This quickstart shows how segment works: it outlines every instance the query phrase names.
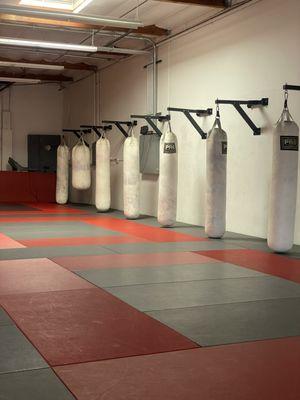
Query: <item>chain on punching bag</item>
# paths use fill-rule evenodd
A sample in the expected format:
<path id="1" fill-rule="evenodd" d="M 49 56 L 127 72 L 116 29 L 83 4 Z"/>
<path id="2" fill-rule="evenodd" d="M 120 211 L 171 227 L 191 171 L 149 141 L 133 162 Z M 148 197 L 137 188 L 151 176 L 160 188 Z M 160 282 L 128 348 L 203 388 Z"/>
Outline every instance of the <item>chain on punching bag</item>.
<path id="1" fill-rule="evenodd" d="M 91 185 L 91 176 L 90 155 L 90 151 L 88 146 L 84 142 L 82 136 L 79 141 L 72 150 L 72 185 L 75 189 L 82 190 L 88 189 Z"/>
<path id="2" fill-rule="evenodd" d="M 110 143 L 108 139 L 103 135 L 98 140 L 96 144 L 96 187 L 95 204 L 98 211 L 104 212 L 109 210 L 111 205 L 111 199 L 110 176 Z"/>
<path id="3" fill-rule="evenodd" d="M 172 131 L 169 122 L 167 131 L 162 136 L 160 140 L 160 166 L 159 181 L 158 204 L 158 222 L 164 227 L 172 226 L 176 222 L 177 206 L 177 194 L 178 172 L 178 148 L 177 137 Z"/>
<path id="4" fill-rule="evenodd" d="M 205 227 L 205 231 L 208 236 L 212 238 L 220 238 L 224 235 L 226 228 L 226 185 L 227 163 L 227 133 L 222 129 L 220 120 L 219 109 L 217 109 L 217 114 L 215 122 L 208 136 L 206 143 L 206 204 Z"/>
<path id="5" fill-rule="evenodd" d="M 140 214 L 140 170 L 139 147 L 139 138 L 135 135 L 133 126 L 131 130 L 131 135 L 126 139 L 124 145 L 123 158 L 124 162 L 123 167 L 124 200 L 124 214 L 127 218 L 132 219 L 137 219 Z"/>
<path id="6" fill-rule="evenodd" d="M 69 172 L 69 149 L 65 142 L 64 137 L 62 137 L 61 142 L 57 149 L 57 162 L 56 185 L 56 202 L 59 204 L 66 204 L 68 200 L 68 194 Z"/>
<path id="7" fill-rule="evenodd" d="M 275 129 L 273 140 L 273 160 L 271 188 L 268 227 L 268 246 L 276 252 L 285 252 L 291 249 L 293 245 L 294 237 L 296 207 L 297 195 L 298 169 L 299 135 L 299 127 L 293 120 L 289 112 L 287 99 L 288 95 L 286 91 L 284 109 Z"/>

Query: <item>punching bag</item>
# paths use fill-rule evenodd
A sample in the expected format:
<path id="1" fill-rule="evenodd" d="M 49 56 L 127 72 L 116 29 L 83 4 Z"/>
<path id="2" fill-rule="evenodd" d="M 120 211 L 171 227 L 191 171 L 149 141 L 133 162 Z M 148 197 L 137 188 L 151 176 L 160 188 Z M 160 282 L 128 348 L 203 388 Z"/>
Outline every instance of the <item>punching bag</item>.
<path id="1" fill-rule="evenodd" d="M 63 138 L 61 143 L 57 150 L 57 162 L 56 185 L 56 202 L 59 204 L 66 204 L 68 200 L 68 193 L 69 171 L 69 164 L 68 166 L 69 158 L 69 149 Z"/>
<path id="2" fill-rule="evenodd" d="M 95 204 L 98 211 L 104 212 L 110 209 L 111 202 L 110 179 L 110 143 L 108 139 L 103 136 L 98 139 L 96 146 L 96 185 Z"/>
<path id="3" fill-rule="evenodd" d="M 139 139 L 134 135 L 134 131 L 132 128 L 131 135 L 125 141 L 124 145 L 123 158 L 124 161 L 123 166 L 123 181 L 124 187 L 123 191 L 124 199 L 124 215 L 129 219 L 137 219 L 140 214 L 140 170 L 139 147 Z"/>
<path id="4" fill-rule="evenodd" d="M 286 98 L 285 107 L 274 131 L 273 144 L 273 161 L 268 226 L 268 246 L 276 252 L 286 252 L 292 248 L 294 239 L 295 219 L 297 195 L 298 167 L 299 135 L 299 128 L 292 118 L 289 112 Z"/>
<path id="5" fill-rule="evenodd" d="M 227 133 L 222 129 L 218 111 L 217 113 L 217 117 L 212 129 L 209 134 L 206 143 L 206 198 L 205 231 L 209 238 L 220 238 L 224 235 L 226 228 L 226 183 L 227 161 Z"/>
<path id="6" fill-rule="evenodd" d="M 75 189 L 82 190 L 88 189 L 91 185 L 91 180 L 90 151 L 88 146 L 84 142 L 82 137 L 77 144 L 73 147 L 72 152 L 72 185 Z"/>
<path id="7" fill-rule="evenodd" d="M 158 222 L 164 227 L 172 226 L 176 222 L 177 204 L 177 193 L 178 171 L 178 148 L 176 135 L 171 130 L 170 123 L 169 128 L 162 136 L 160 140 L 160 167 L 159 180 L 158 203 Z"/>

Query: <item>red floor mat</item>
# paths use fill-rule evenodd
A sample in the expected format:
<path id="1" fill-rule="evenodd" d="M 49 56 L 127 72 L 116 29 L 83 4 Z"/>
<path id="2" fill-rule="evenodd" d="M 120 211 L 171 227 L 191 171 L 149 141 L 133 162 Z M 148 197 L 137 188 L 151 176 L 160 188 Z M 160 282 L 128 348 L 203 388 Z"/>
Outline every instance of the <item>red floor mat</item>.
<path id="1" fill-rule="evenodd" d="M 133 221 L 123 220 L 117 218 L 109 217 L 103 217 L 99 218 L 91 217 L 85 217 L 81 219 L 90 224 L 102 227 L 108 229 L 143 238 L 150 241 L 157 242 L 176 242 L 207 241 L 208 239 L 196 237 L 187 234 L 179 233 L 175 231 L 169 230 L 162 228 L 147 226 Z"/>
<path id="2" fill-rule="evenodd" d="M 23 248 L 26 246 L 22 244 L 1 233 L 0 234 L 0 249 L 10 249 L 19 248 Z"/>
<path id="3" fill-rule="evenodd" d="M 117 244 L 130 243 L 147 242 L 147 240 L 140 238 L 129 236 L 101 236 L 97 237 L 82 237 L 60 238 L 48 238 L 36 239 L 20 240 L 20 242 L 27 247 L 66 246 L 94 245 Z"/>
<path id="4" fill-rule="evenodd" d="M 1 223 L 24 223 L 22 222 L 29 223 L 42 222 L 63 221 L 80 221 L 80 217 L 71 215 L 69 216 L 58 216 L 54 215 L 49 217 L 41 217 L 42 213 L 37 213 L 34 215 L 26 216 L 25 217 L 23 212 L 20 217 L 18 215 L 6 217 L 8 216 L 3 217 L 2 218 L 0 214 L 0 230 L 1 228 Z"/>
<path id="5" fill-rule="evenodd" d="M 300 338 L 289 338 L 280 340 L 265 341 L 192 350 L 114 360 L 54 368 L 57 374 L 75 395 L 78 400 L 96 400 L 100 399 L 111 400 L 228 400 L 300 400 L 300 381 L 299 377 L 300 361 Z"/>
<path id="6" fill-rule="evenodd" d="M 53 203 L 23 203 L 26 205 L 32 207 L 36 209 L 41 213 L 51 213 L 78 214 L 88 214 L 88 211 L 86 211 L 74 208 L 68 205 L 61 205 Z"/>
<path id="7" fill-rule="evenodd" d="M 216 262 L 216 260 L 204 256 L 189 252 L 173 252 L 171 253 L 162 253 L 130 254 L 121 254 L 88 256 L 66 257 L 58 257 L 51 259 L 56 263 L 68 269 L 73 270 L 95 269 L 108 268 L 116 268 L 141 267 L 166 265 L 189 264 L 199 264 L 203 263 Z"/>
<path id="8" fill-rule="evenodd" d="M 80 289 L 85 289 L 94 287 L 89 283 L 51 261 L 45 258 L 41 259 L 6 260 L 4 261 L 0 261 L 0 295 L 14 294 L 17 293 L 25 293 L 42 292 L 63 290 Z"/>
<path id="9" fill-rule="evenodd" d="M 61 292 L 54 292 L 0 297 L 0 302 L 19 327 L 36 347 L 48 362 L 52 366 L 115 358 L 164 352 L 199 347 L 188 339 L 157 321 L 131 307 L 105 291 L 97 288 L 88 290 L 73 290 Z"/>
<path id="10" fill-rule="evenodd" d="M 203 255 L 225 262 L 231 263 L 252 269 L 257 271 L 276 276 L 295 282 L 300 283 L 300 260 L 292 259 L 285 256 L 274 254 L 256 250 L 218 250 L 200 251 L 194 253 Z"/>

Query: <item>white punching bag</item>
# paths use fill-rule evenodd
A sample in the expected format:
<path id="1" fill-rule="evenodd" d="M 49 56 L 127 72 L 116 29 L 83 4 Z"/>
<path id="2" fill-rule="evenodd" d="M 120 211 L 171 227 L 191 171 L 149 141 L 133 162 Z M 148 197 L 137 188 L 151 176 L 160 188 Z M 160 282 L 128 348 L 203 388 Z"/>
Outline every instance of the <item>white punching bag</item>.
<path id="1" fill-rule="evenodd" d="M 91 160 L 89 148 L 84 142 L 82 137 L 77 144 L 73 147 L 72 152 L 72 185 L 75 189 L 82 190 L 89 189 L 91 185 Z"/>
<path id="2" fill-rule="evenodd" d="M 159 181 L 158 204 L 158 222 L 164 227 L 172 226 L 176 222 L 177 204 L 177 193 L 178 171 L 178 147 L 176 135 L 171 130 L 170 123 L 169 128 L 162 136 L 160 140 L 160 166 Z"/>
<path id="3" fill-rule="evenodd" d="M 297 194 L 298 168 L 299 134 L 299 128 L 292 118 L 289 112 L 286 99 L 284 110 L 278 122 L 274 133 L 273 142 L 273 163 L 268 226 L 268 246 L 276 252 L 286 252 L 292 248 L 294 239 L 295 221 Z"/>
<path id="4" fill-rule="evenodd" d="M 103 136 L 99 138 L 96 144 L 96 185 L 95 204 L 98 211 L 104 212 L 110 210 L 111 200 L 110 177 L 110 143 L 108 139 Z"/>
<path id="5" fill-rule="evenodd" d="M 222 129 L 219 117 L 219 113 L 217 113 L 217 117 L 212 129 L 209 134 L 206 143 L 206 198 L 205 231 L 209 238 L 220 238 L 224 235 L 226 228 L 226 183 L 227 161 L 227 133 Z"/>
<path id="6" fill-rule="evenodd" d="M 134 129 L 132 129 L 131 134 L 125 141 L 124 145 L 123 158 L 124 162 L 123 164 L 124 204 L 124 215 L 129 219 L 137 219 L 140 214 L 140 170 L 139 147 L 139 141 L 138 137 L 134 133 Z"/>
<path id="7" fill-rule="evenodd" d="M 69 171 L 69 149 L 65 142 L 63 137 L 61 145 L 57 149 L 57 161 L 56 184 L 56 202 L 59 204 L 66 204 L 68 200 L 68 193 Z"/>

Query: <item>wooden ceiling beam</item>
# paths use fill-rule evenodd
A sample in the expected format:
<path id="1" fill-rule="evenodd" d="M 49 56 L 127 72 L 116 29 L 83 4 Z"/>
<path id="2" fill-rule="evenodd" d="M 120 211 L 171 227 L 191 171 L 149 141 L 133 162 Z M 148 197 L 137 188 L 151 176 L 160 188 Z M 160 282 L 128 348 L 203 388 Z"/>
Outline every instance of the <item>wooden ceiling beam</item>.
<path id="1" fill-rule="evenodd" d="M 13 23 L 17 24 L 17 23 L 21 24 L 43 26 L 59 27 L 86 30 L 101 30 L 117 32 L 123 32 L 134 33 L 138 35 L 153 36 L 165 36 L 170 32 L 167 30 L 153 25 L 141 27 L 133 31 L 127 28 L 117 28 L 113 27 L 96 25 L 78 22 L 41 18 L 16 15 L 0 13 L 0 21 Z"/>
<path id="2" fill-rule="evenodd" d="M 78 63 L 56 62 L 51 62 L 44 60 L 39 60 L 17 59 L 13 59 L 0 57 L 0 62 L 7 62 L 27 64 L 38 64 L 56 66 L 61 66 L 65 68 L 63 69 L 74 70 L 91 71 L 95 71 L 97 70 L 97 66 L 84 63 Z M 17 66 L 13 68 L 24 68 L 22 67 L 17 67 Z"/>
<path id="3" fill-rule="evenodd" d="M 10 78 L 15 79 L 13 78 L 30 79 L 35 79 L 43 81 L 56 82 L 72 82 L 73 78 L 68 76 L 62 75 L 55 75 L 35 74 L 22 74 L 24 73 L 18 74 L 13 74 L 6 71 L 0 71 L 0 80 L 1 82 L 1 77 Z"/>
<path id="4" fill-rule="evenodd" d="M 175 3 L 179 3 L 189 5 L 195 5 L 211 7 L 216 8 L 224 8 L 229 7 L 230 3 L 229 5 L 230 1 L 228 0 L 155 0 L 157 1 Z"/>

